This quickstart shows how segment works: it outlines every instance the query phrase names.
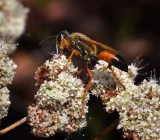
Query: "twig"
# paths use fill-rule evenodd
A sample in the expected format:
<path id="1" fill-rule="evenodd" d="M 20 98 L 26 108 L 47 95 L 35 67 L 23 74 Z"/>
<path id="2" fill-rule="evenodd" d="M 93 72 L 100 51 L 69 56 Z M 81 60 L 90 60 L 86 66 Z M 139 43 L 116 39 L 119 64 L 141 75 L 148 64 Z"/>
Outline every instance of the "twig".
<path id="1" fill-rule="evenodd" d="M 1 130 L 0 132 L 0 136 L 15 128 L 24 123 L 27 122 L 27 117 L 25 117 L 15 123 L 11 125 L 6 128 Z"/>
<path id="2" fill-rule="evenodd" d="M 101 132 L 98 137 L 97 137 L 93 140 L 99 140 L 106 135 L 114 128 L 116 127 L 119 121 L 119 118 L 117 119 L 110 125 Z"/>

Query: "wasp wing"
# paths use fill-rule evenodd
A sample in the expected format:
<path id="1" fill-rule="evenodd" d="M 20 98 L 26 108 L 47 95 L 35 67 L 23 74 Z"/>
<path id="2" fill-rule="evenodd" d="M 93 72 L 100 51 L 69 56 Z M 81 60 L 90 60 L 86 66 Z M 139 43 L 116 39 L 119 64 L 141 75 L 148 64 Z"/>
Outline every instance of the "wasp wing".
<path id="1" fill-rule="evenodd" d="M 108 51 L 113 53 L 118 54 L 118 52 L 114 49 L 108 46 L 96 41 L 89 38 L 80 37 L 80 40 L 88 44 L 93 44 L 102 48 Z"/>

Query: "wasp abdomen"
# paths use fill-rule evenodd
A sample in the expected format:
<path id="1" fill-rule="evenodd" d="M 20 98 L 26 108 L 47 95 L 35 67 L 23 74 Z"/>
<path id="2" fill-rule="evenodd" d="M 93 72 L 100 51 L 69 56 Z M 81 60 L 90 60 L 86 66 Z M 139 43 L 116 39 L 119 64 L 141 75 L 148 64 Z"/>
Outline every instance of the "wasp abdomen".
<path id="1" fill-rule="evenodd" d="M 125 62 L 123 58 L 119 55 L 106 50 L 103 51 L 98 54 L 98 58 L 99 60 L 103 60 L 114 66 L 123 71 L 128 72 L 128 66 Z"/>
<path id="2" fill-rule="evenodd" d="M 112 65 L 122 70 L 123 71 L 128 72 L 128 66 L 124 60 L 121 56 L 117 54 L 112 60 L 111 63 Z"/>

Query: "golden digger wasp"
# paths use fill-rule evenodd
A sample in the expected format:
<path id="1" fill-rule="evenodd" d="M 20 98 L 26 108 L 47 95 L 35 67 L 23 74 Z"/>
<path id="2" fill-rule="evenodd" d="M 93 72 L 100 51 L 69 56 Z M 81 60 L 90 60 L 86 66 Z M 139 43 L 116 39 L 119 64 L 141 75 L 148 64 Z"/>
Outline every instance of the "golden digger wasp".
<path id="1" fill-rule="evenodd" d="M 84 109 L 86 94 L 88 90 L 92 80 L 92 70 L 91 72 L 92 66 L 94 66 L 97 62 L 99 60 L 103 60 L 110 64 L 109 65 L 108 68 L 111 69 L 113 75 L 122 87 L 124 88 L 124 85 L 122 85 L 116 76 L 114 72 L 111 67 L 111 65 L 112 65 L 123 71 L 128 72 L 128 66 L 124 60 L 119 54 L 117 51 L 111 48 L 110 47 L 93 40 L 89 38 L 85 35 L 81 33 L 73 33 L 69 34 L 69 32 L 65 31 L 61 31 L 56 37 L 56 47 L 58 48 L 59 52 L 59 54 L 57 58 L 66 50 L 70 52 L 70 55 L 68 61 L 62 70 L 60 70 L 57 74 L 57 75 L 61 73 L 61 72 L 65 70 L 68 64 L 71 60 L 73 56 L 74 55 L 78 56 L 84 60 L 85 61 L 85 65 L 82 68 L 78 73 L 79 75 L 86 67 L 90 78 L 86 86 L 84 91 L 84 95 L 82 101 L 82 110 L 80 116 L 82 116 Z M 97 51 L 97 47 L 100 47 L 104 49 L 104 50 L 99 53 Z"/>

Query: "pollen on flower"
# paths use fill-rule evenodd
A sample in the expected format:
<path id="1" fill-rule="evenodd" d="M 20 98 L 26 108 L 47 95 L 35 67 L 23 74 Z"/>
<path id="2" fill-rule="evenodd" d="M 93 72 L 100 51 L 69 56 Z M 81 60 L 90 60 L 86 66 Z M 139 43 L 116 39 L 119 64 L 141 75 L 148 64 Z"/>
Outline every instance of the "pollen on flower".
<path id="1" fill-rule="evenodd" d="M 118 94 L 120 90 L 123 90 L 123 88 L 113 75 L 111 71 L 108 67 L 108 63 L 102 60 L 99 60 L 97 65 L 96 63 L 96 65 L 94 70 L 92 70 L 93 76 L 93 80 L 90 87 L 91 91 L 92 94 L 98 96 L 102 96 L 100 97 L 106 100 L 108 100 L 113 97 L 114 97 Z M 115 74 L 118 78 L 121 83 L 121 84 L 125 85 L 125 88 L 127 88 L 129 84 L 127 83 L 133 83 L 133 81 L 129 75 L 129 74 L 113 66 L 112 67 L 112 68 Z"/>
<path id="2" fill-rule="evenodd" d="M 15 75 L 15 70 L 17 66 L 12 60 L 12 59 L 9 58 L 7 54 L 7 47 L 3 45 L 5 44 L 0 44 L 0 119 L 1 119 L 7 115 L 9 106 L 10 105 L 9 96 L 9 91 L 7 87 L 6 87 L 7 85 L 12 83 L 14 75 Z"/>
<path id="3" fill-rule="evenodd" d="M 128 65 L 129 73 L 133 74 L 129 76 L 136 78 L 135 77 L 138 75 L 138 67 L 137 67 L 132 63 L 129 67 Z"/>
<path id="4" fill-rule="evenodd" d="M 0 47 L 0 86 L 4 86 L 8 84 L 11 84 L 13 80 L 14 74 L 15 76 L 15 71 L 13 70 L 15 70 L 17 66 L 7 55 L 7 47 L 3 46 L 3 44 L 1 44 Z"/>
<path id="5" fill-rule="evenodd" d="M 79 79 L 75 77 L 75 76 L 78 71 L 70 61 L 68 65 L 67 69 L 58 75 L 56 75 L 65 65 L 68 61 L 64 55 L 63 55 L 58 59 L 47 60 L 38 70 L 37 70 L 35 78 L 37 80 L 36 84 L 39 88 L 35 97 L 36 104 L 28 108 L 28 116 L 30 124 L 32 129 L 32 133 L 37 136 L 42 137 L 47 137 L 52 136 L 57 132 L 65 132 L 70 133 L 78 130 L 83 128 L 87 125 L 86 118 L 86 114 L 88 111 L 88 107 L 86 104 L 87 103 L 89 99 L 89 95 L 87 93 L 87 96 L 85 100 L 85 107 L 82 117 L 80 117 L 81 112 L 82 108 L 82 100 L 84 93 L 84 87 L 83 82 Z"/>
<path id="6" fill-rule="evenodd" d="M 9 91 L 7 87 L 1 87 L 0 90 L 0 98 L 1 96 L 0 101 L 0 119 L 5 118 L 3 117 L 7 116 L 9 106 L 11 102 L 9 100 Z"/>

